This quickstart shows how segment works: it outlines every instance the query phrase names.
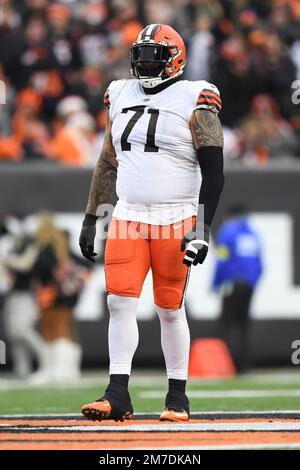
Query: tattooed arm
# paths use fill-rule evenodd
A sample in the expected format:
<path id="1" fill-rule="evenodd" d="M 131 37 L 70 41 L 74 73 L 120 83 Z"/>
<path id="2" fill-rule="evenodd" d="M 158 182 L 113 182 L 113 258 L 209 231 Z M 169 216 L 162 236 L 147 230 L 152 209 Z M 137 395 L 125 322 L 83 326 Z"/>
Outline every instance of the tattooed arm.
<path id="1" fill-rule="evenodd" d="M 97 215 L 97 210 L 101 204 L 104 204 L 108 202 L 111 194 L 115 188 L 117 175 L 117 165 L 116 154 L 112 143 L 111 128 L 112 122 L 108 118 L 106 127 L 103 148 L 100 156 L 94 171 L 91 183 L 86 213 L 95 216 Z"/>
<path id="2" fill-rule="evenodd" d="M 223 167 L 223 135 L 221 125 L 214 107 L 211 109 L 196 109 L 193 114 L 190 123 L 190 127 L 194 145 L 201 170 L 202 176 L 202 182 L 199 197 L 199 207 L 195 225 L 192 230 L 187 233 L 182 240 L 181 246 L 181 250 L 185 252 L 183 263 L 189 266 L 203 263 L 207 255 L 209 243 L 209 231 L 212 220 L 217 207 L 220 195 L 222 191 L 224 182 Z M 204 205 L 204 215 L 202 210 Z"/>
<path id="3" fill-rule="evenodd" d="M 79 242 L 82 253 L 87 259 L 93 262 L 96 255 L 94 251 L 94 241 L 96 233 L 96 223 L 101 205 L 108 203 L 111 194 L 115 188 L 117 175 L 117 165 L 116 154 L 112 143 L 111 128 L 112 124 L 108 117 L 106 127 L 103 148 L 93 174 L 85 216 L 81 230 Z"/>
<path id="4" fill-rule="evenodd" d="M 194 146 L 196 150 L 200 149 L 202 147 L 207 147 L 211 146 L 218 147 L 223 147 L 223 134 L 221 125 L 217 113 L 207 109 L 196 109 L 192 115 L 190 123 L 190 127 L 192 135 Z"/>
<path id="5" fill-rule="evenodd" d="M 222 191 L 224 182 L 223 167 L 223 134 L 221 125 L 217 113 L 212 110 L 206 109 L 196 109 L 193 114 L 190 122 L 190 126 L 194 145 L 201 170 L 202 176 L 202 182 L 199 197 L 199 204 L 204 204 L 204 223 L 210 226 L 217 207 L 220 195 Z"/>

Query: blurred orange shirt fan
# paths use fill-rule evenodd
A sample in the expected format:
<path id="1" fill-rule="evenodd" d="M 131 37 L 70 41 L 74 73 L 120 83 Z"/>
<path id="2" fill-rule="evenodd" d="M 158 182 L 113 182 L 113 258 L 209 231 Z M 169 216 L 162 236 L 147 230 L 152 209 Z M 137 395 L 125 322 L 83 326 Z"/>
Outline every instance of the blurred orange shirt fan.
<path id="1" fill-rule="evenodd" d="M 94 151 L 95 123 L 93 117 L 86 112 L 80 112 L 72 116 L 71 116 L 66 125 L 59 130 L 52 141 L 52 152 L 54 156 L 60 163 L 71 166 L 84 166 L 93 156 Z"/>

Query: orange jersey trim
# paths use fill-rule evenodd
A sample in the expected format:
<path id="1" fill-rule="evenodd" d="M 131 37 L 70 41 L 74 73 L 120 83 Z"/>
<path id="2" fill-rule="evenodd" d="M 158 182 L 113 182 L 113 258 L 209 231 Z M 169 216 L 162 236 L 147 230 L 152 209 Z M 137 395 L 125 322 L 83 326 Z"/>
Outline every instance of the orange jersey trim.
<path id="1" fill-rule="evenodd" d="M 222 107 L 215 99 L 203 98 L 202 98 L 196 103 L 201 104 L 207 104 L 211 105 L 211 104 L 215 105 L 220 111 L 222 108 Z"/>
<path id="2" fill-rule="evenodd" d="M 222 109 L 222 101 L 219 95 L 213 91 L 208 89 L 204 89 L 200 94 L 197 101 L 197 104 L 205 104 L 210 106 L 214 104 L 219 111 Z"/>

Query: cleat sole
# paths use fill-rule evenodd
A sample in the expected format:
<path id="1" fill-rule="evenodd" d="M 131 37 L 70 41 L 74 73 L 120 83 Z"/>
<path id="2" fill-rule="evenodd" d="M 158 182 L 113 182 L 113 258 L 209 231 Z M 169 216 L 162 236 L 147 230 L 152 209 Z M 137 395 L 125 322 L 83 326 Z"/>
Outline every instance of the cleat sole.
<path id="1" fill-rule="evenodd" d="M 110 413 L 104 411 L 100 411 L 92 408 L 86 408 L 82 410 L 82 414 L 88 419 L 94 421 L 100 421 L 104 420 L 113 419 L 114 418 L 110 418 Z M 115 422 L 124 422 L 124 420 L 131 420 L 133 419 L 133 415 L 132 413 L 128 411 L 122 417 L 114 419 Z"/>
<path id="2" fill-rule="evenodd" d="M 164 411 L 161 415 L 159 419 L 159 421 L 164 422 L 185 422 L 189 421 L 189 415 L 185 413 L 176 414 L 176 412 L 170 411 L 166 412 Z"/>

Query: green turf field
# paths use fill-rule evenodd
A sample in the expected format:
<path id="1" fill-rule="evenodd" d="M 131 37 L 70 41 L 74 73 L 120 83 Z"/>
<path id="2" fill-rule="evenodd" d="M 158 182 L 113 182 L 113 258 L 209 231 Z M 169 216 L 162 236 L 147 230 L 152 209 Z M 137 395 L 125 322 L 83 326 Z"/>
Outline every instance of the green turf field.
<path id="1" fill-rule="evenodd" d="M 216 381 L 206 381 L 194 380 L 190 381 L 188 389 L 191 405 L 191 411 L 258 411 L 281 410 L 300 410 L 300 376 L 293 374 L 282 375 L 274 374 L 267 375 L 261 374 L 256 375 L 252 374 L 228 380 Z M 53 413 L 78 413 L 82 404 L 92 401 L 101 395 L 107 380 L 99 373 L 99 378 L 94 374 L 92 378 L 85 377 L 76 385 L 69 386 L 65 389 L 61 386 L 28 386 L 6 380 L 0 380 L 0 415 L 11 414 L 36 413 L 40 414 Z M 166 390 L 166 379 L 161 375 L 150 373 L 133 377 L 131 383 L 131 394 L 135 412 L 158 412 L 162 410 L 164 402 L 164 397 Z"/>

